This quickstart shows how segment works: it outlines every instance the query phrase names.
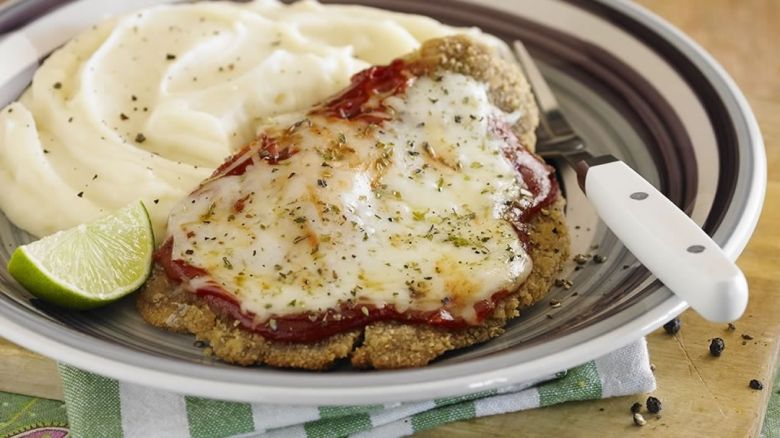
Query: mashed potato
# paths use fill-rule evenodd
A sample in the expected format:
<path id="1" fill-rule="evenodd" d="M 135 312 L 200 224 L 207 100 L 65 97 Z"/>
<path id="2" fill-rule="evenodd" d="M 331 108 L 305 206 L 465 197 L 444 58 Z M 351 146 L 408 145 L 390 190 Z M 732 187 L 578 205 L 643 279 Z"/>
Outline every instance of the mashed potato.
<path id="1" fill-rule="evenodd" d="M 151 8 L 90 28 L 50 56 L 36 73 L 31 87 L 19 100 L 0 111 L 0 207 L 16 225 L 40 237 L 88 221 L 140 198 L 150 210 L 158 239 L 162 237 L 169 211 L 232 152 L 252 139 L 265 118 L 311 106 L 346 85 L 351 75 L 370 64 L 385 63 L 418 47 L 420 41 L 458 32 L 431 19 L 356 6 L 326 6 L 307 1 L 288 6 L 269 0 L 242 4 L 208 2 Z"/>

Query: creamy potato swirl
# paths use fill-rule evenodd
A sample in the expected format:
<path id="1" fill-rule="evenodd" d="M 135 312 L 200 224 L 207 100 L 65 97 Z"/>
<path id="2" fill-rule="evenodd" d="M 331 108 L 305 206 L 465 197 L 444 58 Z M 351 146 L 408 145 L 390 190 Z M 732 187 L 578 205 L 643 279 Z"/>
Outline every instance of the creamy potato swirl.
<path id="1" fill-rule="evenodd" d="M 369 65 L 384 63 L 415 49 L 424 39 L 465 32 L 482 37 L 477 29 L 453 29 L 426 17 L 400 14 L 366 7 L 326 5 L 306 1 L 287 6 L 271 0 L 239 4 L 216 2 L 157 6 L 91 27 L 51 55 L 37 71 L 31 86 L 18 101 L 0 111 L 0 207 L 14 223 L 38 237 L 83 223 L 140 198 L 149 207 L 158 240 L 162 238 L 170 208 L 206 178 L 226 157 L 252 139 L 265 119 L 311 106 L 347 85 L 351 75 Z"/>

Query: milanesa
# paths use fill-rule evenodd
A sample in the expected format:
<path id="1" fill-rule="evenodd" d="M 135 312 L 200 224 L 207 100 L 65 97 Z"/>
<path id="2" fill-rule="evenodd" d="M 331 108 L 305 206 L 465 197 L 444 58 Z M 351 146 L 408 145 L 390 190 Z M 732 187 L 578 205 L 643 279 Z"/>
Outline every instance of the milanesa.
<path id="1" fill-rule="evenodd" d="M 309 111 L 278 117 L 252 142 L 228 160 L 171 212 L 165 244 L 156 252 L 157 269 L 139 296 L 138 307 L 146 322 L 162 328 L 191 333 L 208 344 L 216 357 L 241 365 L 259 364 L 320 370 L 345 357 L 360 368 L 396 368 L 424 366 L 444 352 L 478 343 L 502 334 L 505 322 L 544 296 L 568 254 L 568 240 L 561 197 L 553 170 L 532 153 L 538 116 L 529 88 L 518 68 L 466 36 L 429 40 L 417 51 L 386 66 L 373 67 L 355 75 L 349 88 Z"/>

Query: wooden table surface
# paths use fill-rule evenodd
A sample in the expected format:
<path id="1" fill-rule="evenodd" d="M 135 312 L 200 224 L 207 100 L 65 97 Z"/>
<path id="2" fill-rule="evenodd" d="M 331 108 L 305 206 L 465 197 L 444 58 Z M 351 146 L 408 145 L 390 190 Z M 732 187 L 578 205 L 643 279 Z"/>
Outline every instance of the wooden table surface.
<path id="1" fill-rule="evenodd" d="M 679 27 L 713 54 L 733 77 L 745 93 L 757 116 L 766 144 L 769 172 L 766 202 L 757 230 L 739 261 L 750 285 L 750 302 L 745 316 L 736 323 L 736 330 L 730 332 L 725 325 L 709 324 L 690 311 L 682 316 L 683 328 L 675 337 L 659 331 L 648 336 L 651 359 L 655 366 L 658 389 L 652 394 L 662 400 L 664 408 L 660 417 L 647 415 L 648 424 L 641 428 L 634 425 L 628 407 L 635 401 L 644 401 L 647 394 L 596 401 L 569 403 L 564 405 L 449 424 L 432 431 L 421 433 L 421 437 L 496 436 L 592 436 L 613 437 L 630 435 L 643 436 L 705 436 L 720 437 L 757 436 L 760 432 L 776 362 L 780 327 L 780 259 L 780 88 L 780 0 L 637 0 L 642 4 Z M 54 362 L 0 340 L 0 389 L 57 398 L 62 396 Z M 723 337 L 727 348 L 719 359 L 708 356 L 708 340 L 714 337 Z M 763 392 L 748 389 L 748 381 L 755 378 L 767 384 Z M 754 339 L 743 344 L 741 334 L 753 335 Z"/>

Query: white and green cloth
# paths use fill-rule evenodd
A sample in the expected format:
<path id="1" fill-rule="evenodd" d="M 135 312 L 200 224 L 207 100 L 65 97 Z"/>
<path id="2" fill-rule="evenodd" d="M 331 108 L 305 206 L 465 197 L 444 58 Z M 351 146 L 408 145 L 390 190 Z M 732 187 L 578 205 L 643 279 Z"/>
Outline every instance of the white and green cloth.
<path id="1" fill-rule="evenodd" d="M 259 404 L 219 401 L 168 392 L 106 378 L 64 365 L 59 365 L 63 379 L 69 425 L 72 437 L 128 437 L 205 438 L 238 436 L 243 437 L 397 437 L 436 427 L 449 422 L 536 408 L 574 400 L 597 399 L 652 391 L 655 387 L 655 380 L 650 369 L 646 342 L 641 340 L 598 359 L 538 381 L 462 396 L 427 401 L 364 406 L 315 407 Z"/>

